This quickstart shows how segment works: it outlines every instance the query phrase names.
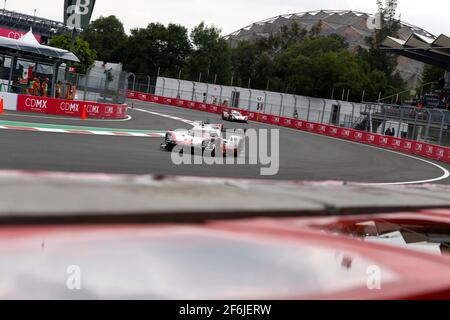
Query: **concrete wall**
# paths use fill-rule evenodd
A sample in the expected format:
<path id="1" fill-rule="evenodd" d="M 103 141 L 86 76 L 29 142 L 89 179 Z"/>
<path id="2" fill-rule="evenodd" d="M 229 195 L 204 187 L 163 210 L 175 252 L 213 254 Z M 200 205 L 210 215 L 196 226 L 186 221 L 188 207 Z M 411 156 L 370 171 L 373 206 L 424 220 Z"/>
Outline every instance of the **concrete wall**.
<path id="1" fill-rule="evenodd" d="M 359 118 L 364 107 L 362 104 L 333 100 L 293 95 L 242 88 L 238 87 L 222 86 L 210 84 L 187 81 L 160 77 L 157 81 L 155 94 L 174 98 L 178 96 L 183 99 L 198 101 L 203 101 L 205 92 L 207 95 L 207 102 L 212 104 L 213 100 L 222 101 L 227 100 L 231 106 L 233 92 L 239 93 L 240 97 L 237 107 L 242 109 L 256 111 L 259 100 L 265 104 L 265 112 L 271 114 L 283 116 L 292 117 L 296 106 L 301 119 L 319 122 L 328 122 L 332 115 L 333 105 L 337 104 L 341 106 L 340 119 L 340 125 L 346 125 L 346 122 L 355 121 Z"/>

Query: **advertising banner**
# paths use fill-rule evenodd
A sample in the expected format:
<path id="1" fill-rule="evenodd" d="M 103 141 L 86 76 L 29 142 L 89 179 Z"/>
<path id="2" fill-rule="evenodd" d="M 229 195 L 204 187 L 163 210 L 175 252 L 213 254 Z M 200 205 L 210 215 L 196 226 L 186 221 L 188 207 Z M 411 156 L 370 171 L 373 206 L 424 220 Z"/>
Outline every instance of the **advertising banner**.
<path id="1" fill-rule="evenodd" d="M 104 119 L 125 119 L 127 116 L 127 105 L 104 104 L 92 102 L 75 101 L 71 100 L 56 99 L 24 95 L 18 95 L 17 111 L 38 113 L 56 115 L 60 115 L 76 117 L 80 117 L 85 109 L 89 118 Z"/>
<path id="2" fill-rule="evenodd" d="M 95 0 L 64 0 L 64 23 L 66 26 L 78 29 L 83 29 L 87 27 L 90 23 L 91 18 L 92 14 L 95 4 Z"/>
<path id="3" fill-rule="evenodd" d="M 0 28 L 0 37 L 4 37 L 12 39 L 19 39 L 28 32 L 23 31 L 19 31 L 6 28 Z M 35 37 L 38 42 L 41 42 L 41 36 L 36 34 L 34 34 Z"/>
<path id="4" fill-rule="evenodd" d="M 446 152 L 445 153 L 443 162 L 444 161 L 448 163 L 450 163 L 450 148 L 446 148 Z"/>

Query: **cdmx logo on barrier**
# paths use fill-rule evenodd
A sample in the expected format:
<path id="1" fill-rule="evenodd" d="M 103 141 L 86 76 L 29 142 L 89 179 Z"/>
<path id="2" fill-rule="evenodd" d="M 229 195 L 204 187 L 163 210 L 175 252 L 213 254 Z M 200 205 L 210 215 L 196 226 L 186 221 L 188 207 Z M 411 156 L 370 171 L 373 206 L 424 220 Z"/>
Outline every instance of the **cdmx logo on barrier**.
<path id="1" fill-rule="evenodd" d="M 105 110 L 105 114 L 113 114 L 114 112 L 114 107 L 110 106 L 106 106 L 104 110 Z M 118 108 L 118 112 L 122 113 L 122 108 Z"/>
<path id="2" fill-rule="evenodd" d="M 70 102 L 61 102 L 59 107 L 61 111 L 65 112 L 78 113 L 81 111 L 81 105 L 80 103 Z M 100 106 L 88 104 L 85 105 L 87 113 L 92 113 L 99 114 L 100 112 Z M 111 113 L 111 115 L 114 111 L 114 108 L 110 106 L 105 108 L 105 113 Z"/>
<path id="3" fill-rule="evenodd" d="M 280 133 L 278 129 L 266 129 L 228 130 L 222 132 L 222 136 L 209 137 L 205 138 L 204 132 L 195 132 L 191 134 L 185 129 L 180 129 L 173 132 L 176 141 L 173 141 L 174 145 L 171 151 L 171 159 L 174 165 L 247 165 L 260 166 L 260 176 L 274 176 L 279 173 L 280 165 Z"/>
<path id="4" fill-rule="evenodd" d="M 88 113 L 92 113 L 99 114 L 100 112 L 100 106 L 87 104 L 86 106 L 86 110 Z"/>
<path id="5" fill-rule="evenodd" d="M 47 109 L 47 102 L 49 101 L 45 100 L 32 98 L 27 98 L 25 101 L 25 106 L 29 108 Z"/>
<path id="6" fill-rule="evenodd" d="M 61 111 L 74 112 L 79 112 L 80 109 L 79 108 L 80 105 L 78 103 L 66 102 L 62 102 L 60 105 L 60 109 Z"/>

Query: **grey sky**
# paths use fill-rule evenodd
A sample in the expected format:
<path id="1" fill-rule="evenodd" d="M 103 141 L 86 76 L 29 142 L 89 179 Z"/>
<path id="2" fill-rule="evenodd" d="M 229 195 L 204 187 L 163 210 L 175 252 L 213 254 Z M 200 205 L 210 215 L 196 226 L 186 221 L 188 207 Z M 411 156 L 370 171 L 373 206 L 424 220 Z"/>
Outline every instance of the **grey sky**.
<path id="1" fill-rule="evenodd" d="M 137 27 L 144 27 L 151 22 L 161 22 L 165 24 L 172 22 L 184 25 L 191 28 L 202 21 L 219 26 L 223 29 L 223 34 L 227 34 L 254 22 L 282 14 L 322 9 L 327 10 L 349 9 L 363 12 L 372 13 L 376 11 L 376 0 L 341 0 L 337 1 L 325 0 L 223 0 L 98 0 L 93 15 L 94 19 L 100 16 L 116 15 L 123 21 L 127 30 Z M 434 34 L 444 33 L 450 36 L 450 25 L 448 21 L 450 17 L 450 2 L 446 0 L 399 0 L 399 7 L 398 11 L 401 15 L 403 21 L 425 29 Z M 63 16 L 63 0 L 42 0 L 38 1 L 26 0 L 7 0 L 7 9 L 32 15 L 36 8 L 38 16 L 44 17 L 61 21 Z"/>

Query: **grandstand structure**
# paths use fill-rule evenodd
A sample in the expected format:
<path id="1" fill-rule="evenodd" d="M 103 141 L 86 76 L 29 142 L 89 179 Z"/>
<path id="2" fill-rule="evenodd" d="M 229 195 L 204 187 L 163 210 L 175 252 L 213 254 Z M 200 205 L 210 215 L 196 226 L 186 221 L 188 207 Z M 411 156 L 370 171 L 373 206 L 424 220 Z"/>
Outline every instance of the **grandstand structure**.
<path id="1" fill-rule="evenodd" d="M 39 36 L 40 42 L 43 44 L 47 44 L 52 37 L 71 31 L 64 25 L 64 23 L 43 18 L 2 9 L 0 12 L 0 29 L 4 29 L 7 33 L 5 35 L 10 34 L 10 37 L 14 37 L 18 33 L 25 33 L 32 29 L 34 34 Z"/>
<path id="2" fill-rule="evenodd" d="M 346 10 L 318 10 L 277 16 L 251 24 L 230 34 L 225 37 L 233 48 L 241 41 L 254 41 L 261 38 L 267 38 L 280 32 L 283 26 L 288 26 L 295 23 L 301 28 L 309 31 L 314 27 L 320 26 L 320 35 L 327 35 L 336 34 L 344 37 L 352 51 L 359 47 L 367 48 L 366 38 L 372 35 L 375 31 L 374 21 L 376 17 L 371 14 L 361 12 Z M 399 65 L 398 70 L 404 80 L 408 83 L 410 87 L 415 87 L 420 84 L 423 71 L 424 63 L 401 56 L 399 59 Z M 419 27 L 400 21 L 401 27 L 398 33 L 399 40 L 406 41 L 414 34 L 430 39 L 436 39 L 435 35 Z"/>

